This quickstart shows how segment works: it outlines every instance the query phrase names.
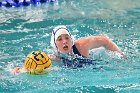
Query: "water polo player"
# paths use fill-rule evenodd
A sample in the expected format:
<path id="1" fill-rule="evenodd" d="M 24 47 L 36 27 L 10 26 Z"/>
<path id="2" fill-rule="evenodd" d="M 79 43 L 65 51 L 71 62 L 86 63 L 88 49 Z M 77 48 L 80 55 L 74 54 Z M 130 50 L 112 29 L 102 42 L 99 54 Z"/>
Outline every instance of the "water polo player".
<path id="1" fill-rule="evenodd" d="M 95 64 L 92 59 L 89 58 L 89 50 L 94 49 L 92 48 L 104 47 L 109 50 L 118 52 L 119 53 L 124 57 L 124 55 L 117 45 L 108 38 L 105 36 L 91 36 L 83 37 L 79 39 L 74 41 L 71 34 L 69 30 L 66 26 L 60 25 L 62 26 L 58 26 L 53 29 L 50 44 L 51 42 L 51 45 L 54 49 L 56 51 L 52 54 L 48 54 L 49 58 L 52 60 L 54 60 L 62 62 L 64 66 L 69 67 L 75 68 L 80 67 L 82 67 L 86 65 Z M 20 68 L 21 67 L 17 67 L 12 70 L 12 73 L 18 73 Z"/>
<path id="2" fill-rule="evenodd" d="M 92 48 L 104 47 L 109 50 L 119 52 L 123 57 L 124 55 L 117 45 L 108 38 L 105 36 L 91 36 L 83 37 L 79 39 L 74 41 L 68 28 L 67 27 L 62 25 L 63 26 L 58 26 L 53 29 L 51 39 L 51 46 L 57 51 L 53 54 L 49 55 L 52 60 L 55 60 L 63 62 L 64 66 L 71 67 L 82 67 L 84 65 L 89 64 L 93 64 L 92 60 L 88 58 L 89 56 L 89 50 L 94 49 Z"/>

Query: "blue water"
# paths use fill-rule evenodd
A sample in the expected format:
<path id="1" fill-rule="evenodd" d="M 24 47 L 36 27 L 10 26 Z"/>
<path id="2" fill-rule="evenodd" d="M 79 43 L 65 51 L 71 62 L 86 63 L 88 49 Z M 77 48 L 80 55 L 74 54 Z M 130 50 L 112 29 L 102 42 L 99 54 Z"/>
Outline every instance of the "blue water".
<path id="1" fill-rule="evenodd" d="M 36 5 L 38 6 L 33 6 L 14 8 L 0 8 L 0 93 L 94 93 L 140 93 L 140 31 L 140 0 L 78 0 L 59 0 L 58 2 Z M 21 66 L 27 54 L 32 51 L 41 50 L 47 53 L 53 53 L 52 49 L 50 45 L 50 37 L 52 29 L 56 26 L 61 24 L 68 26 L 71 30 L 72 35 L 77 39 L 82 36 L 97 35 L 102 34 L 106 35 L 116 43 L 122 50 L 126 55 L 128 59 L 123 59 L 118 56 L 120 55 L 104 50 L 100 50 L 92 53 L 91 57 L 103 60 L 101 61 L 97 61 L 98 65 L 88 66 L 84 68 L 72 69 L 68 68 L 64 68 L 60 66 L 54 61 L 50 73 L 43 75 L 31 75 L 26 73 L 22 73 L 15 75 L 11 75 L 10 71 L 17 66 Z"/>

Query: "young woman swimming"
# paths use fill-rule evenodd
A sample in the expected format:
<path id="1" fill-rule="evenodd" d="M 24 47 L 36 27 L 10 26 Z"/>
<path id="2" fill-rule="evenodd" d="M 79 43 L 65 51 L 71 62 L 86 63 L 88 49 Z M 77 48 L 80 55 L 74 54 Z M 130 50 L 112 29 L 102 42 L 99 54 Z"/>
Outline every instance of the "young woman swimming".
<path id="1" fill-rule="evenodd" d="M 74 41 L 74 40 L 71 35 L 69 30 L 66 26 L 62 25 L 55 27 L 52 32 L 51 39 L 51 41 L 50 42 L 52 47 L 54 48 L 55 52 L 52 54 L 48 54 L 51 60 L 56 60 L 62 62 L 64 66 L 69 67 L 75 68 L 80 67 L 82 67 L 86 65 L 95 64 L 92 59 L 89 58 L 89 51 L 94 48 L 103 47 L 104 47 L 109 50 L 119 52 L 122 57 L 126 57 L 125 56 L 118 46 L 112 41 L 111 41 L 108 37 L 99 35 L 100 36 L 90 36 L 79 38 L 79 39 Z M 12 70 L 12 73 L 19 73 L 21 68 L 22 67 L 17 67 Z"/>
<path id="2" fill-rule="evenodd" d="M 109 50 L 119 52 L 123 57 L 124 55 L 117 45 L 108 38 L 105 36 L 90 36 L 79 38 L 79 39 L 74 41 L 70 33 L 69 29 L 65 26 L 61 25 L 63 26 L 58 26 L 53 29 L 51 39 L 51 46 L 57 51 L 53 54 L 49 55 L 49 57 L 53 60 L 58 60 L 63 62 L 64 66 L 71 67 L 82 67 L 84 65 L 89 64 L 93 64 L 92 60 L 88 58 L 89 56 L 89 50 L 94 49 L 92 48 L 104 47 Z M 71 56 L 71 58 L 67 58 L 70 56 Z"/>

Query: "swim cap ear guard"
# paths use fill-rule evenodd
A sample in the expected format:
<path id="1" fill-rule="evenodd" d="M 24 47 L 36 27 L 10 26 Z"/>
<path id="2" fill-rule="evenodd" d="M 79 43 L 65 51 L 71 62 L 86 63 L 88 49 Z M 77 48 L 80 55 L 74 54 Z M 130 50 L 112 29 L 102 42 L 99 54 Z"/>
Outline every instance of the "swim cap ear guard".
<path id="1" fill-rule="evenodd" d="M 60 26 L 57 26 L 53 29 L 51 37 L 51 41 L 50 42 L 51 46 L 55 49 L 57 49 L 56 43 L 56 39 L 62 34 L 67 34 L 71 37 L 72 41 L 72 46 L 74 44 L 74 40 L 69 31 L 68 27 L 67 27 L 63 25 L 58 25 Z M 62 31 L 62 30 L 59 29 L 66 29 Z"/>

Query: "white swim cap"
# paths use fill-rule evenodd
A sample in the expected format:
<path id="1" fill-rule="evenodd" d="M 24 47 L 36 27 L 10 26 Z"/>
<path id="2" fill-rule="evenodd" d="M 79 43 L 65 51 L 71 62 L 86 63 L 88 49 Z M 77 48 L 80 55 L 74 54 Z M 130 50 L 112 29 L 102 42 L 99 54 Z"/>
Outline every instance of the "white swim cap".
<path id="1" fill-rule="evenodd" d="M 56 39 L 61 35 L 63 34 L 67 34 L 71 37 L 72 41 L 73 44 L 73 40 L 70 33 L 69 32 L 68 28 L 66 26 L 62 25 L 59 26 L 55 27 L 52 32 L 51 41 L 50 40 L 51 46 L 55 49 L 57 49 L 56 43 Z M 63 29 L 65 30 L 62 30 Z"/>

